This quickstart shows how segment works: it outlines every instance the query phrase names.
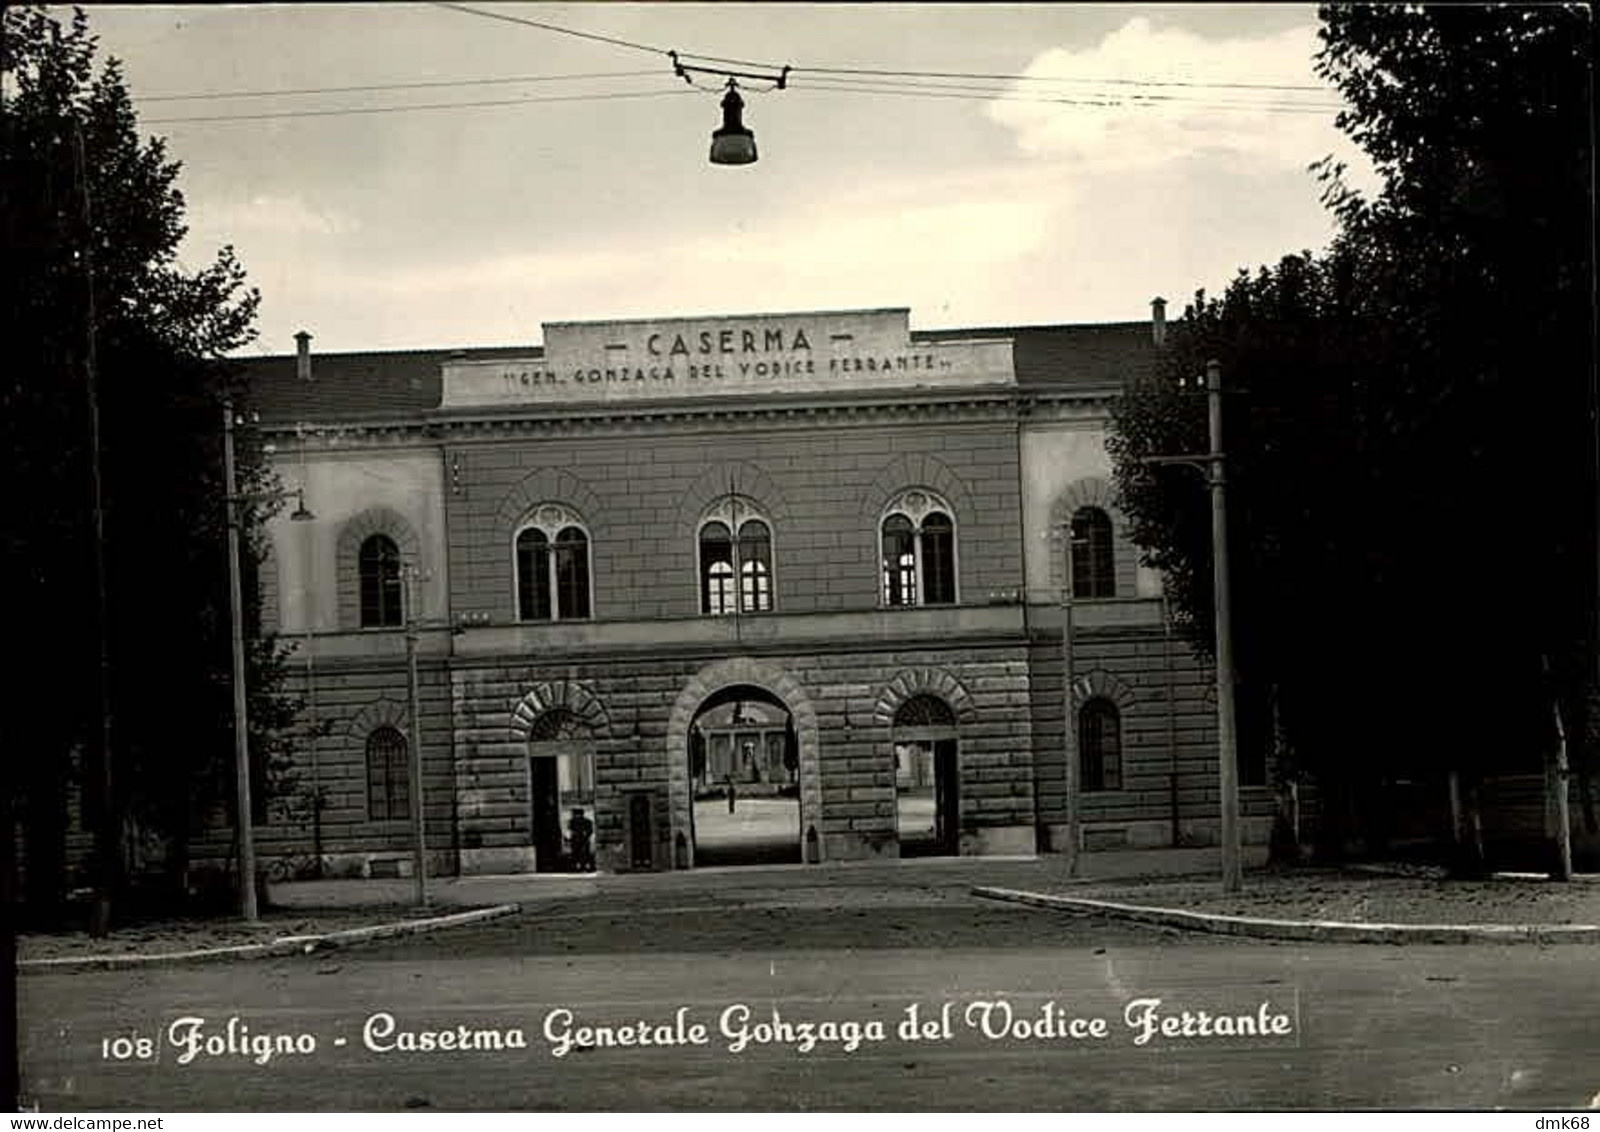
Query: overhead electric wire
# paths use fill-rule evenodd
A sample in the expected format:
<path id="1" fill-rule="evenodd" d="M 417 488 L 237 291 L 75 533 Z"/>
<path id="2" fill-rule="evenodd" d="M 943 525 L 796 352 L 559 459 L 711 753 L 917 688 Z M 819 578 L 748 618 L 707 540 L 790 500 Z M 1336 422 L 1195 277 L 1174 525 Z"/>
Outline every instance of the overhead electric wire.
<path id="1" fill-rule="evenodd" d="M 797 75 L 809 73 L 833 77 L 852 76 L 895 78 L 977 80 L 1013 82 L 1067 82 L 1100 83 L 1113 85 L 1166 86 L 1199 88 L 1250 89 L 1327 93 L 1327 88 L 1310 84 L 1301 85 L 1234 82 L 1211 82 L 1196 80 L 1169 80 L 1004 74 L 964 72 L 909 71 L 861 68 L 835 68 L 794 66 L 791 72 Z"/>
<path id="2" fill-rule="evenodd" d="M 663 49 L 601 34 L 582 31 L 523 17 L 494 12 L 465 5 L 437 0 L 436 6 L 477 16 L 509 22 L 557 33 L 609 44 L 647 53 L 665 56 L 669 53 Z"/>
<path id="3" fill-rule="evenodd" d="M 1311 84 L 1283 84 L 1172 79 L 1168 80 L 1030 75 L 978 72 L 897 70 L 885 68 L 850 68 L 795 65 L 789 68 L 791 75 L 812 74 L 836 77 L 853 76 L 884 78 L 980 80 L 1011 82 L 1079 82 L 1123 85 L 1229 89 L 1250 89 L 1326 93 L 1326 88 Z M 490 11 L 444 0 L 436 0 L 436 7 L 523 25 L 552 32 L 606 43 L 638 51 L 669 57 L 672 53 L 667 49 L 508 14 Z M 678 51 L 680 57 L 740 66 L 778 70 L 780 65 L 774 63 Z"/>
<path id="4" fill-rule="evenodd" d="M 1293 112 L 1323 114 L 1337 111 L 1340 107 L 1258 102 L 1227 103 L 1203 102 L 1156 95 L 1123 95 L 1114 100 L 1048 95 L 1021 95 L 999 90 L 981 93 L 951 87 L 791 82 L 790 89 L 801 91 L 946 99 L 981 102 L 1010 102 L 1080 106 L 1102 108 L 1150 108 L 1170 102 L 1184 108 L 1233 111 Z M 319 108 L 142 119 L 146 125 L 256 121 L 504 107 L 536 104 L 590 102 L 715 93 L 712 89 L 694 82 L 689 88 L 643 91 L 605 92 L 503 99 L 410 104 L 367 107 Z"/>
<path id="5" fill-rule="evenodd" d="M 142 124 L 149 125 L 184 123 L 206 123 L 396 113 L 421 110 L 426 111 L 501 107 L 543 103 L 567 103 L 676 96 L 697 93 L 690 90 L 671 89 L 667 90 L 601 93 L 583 95 L 549 96 L 515 99 L 388 106 L 300 110 L 243 114 L 144 119 Z"/>
<path id="6" fill-rule="evenodd" d="M 983 93 L 1015 94 L 1020 93 L 1002 83 L 1012 83 L 1018 77 L 1006 76 L 989 79 L 979 76 L 957 81 L 942 76 L 936 79 L 915 78 L 895 79 L 832 74 L 824 76 L 826 81 L 870 89 L 879 86 L 906 87 L 922 89 L 969 91 Z M 1091 85 L 1136 85 L 1162 88 L 1189 85 L 1155 81 L 1079 79 L 1075 78 L 1041 79 L 1046 82 L 1062 82 Z M 1206 96 L 1197 94 L 1167 93 L 1131 94 L 1121 90 L 1106 93 L 1104 97 L 1120 99 L 1134 97 L 1176 101 Z M 797 69 L 791 74 L 790 85 L 797 85 L 805 81 L 806 72 Z M 1307 87 L 1292 89 L 1328 95 L 1330 91 L 1322 88 Z M 1294 105 L 1319 106 L 1334 105 L 1328 103 L 1294 102 Z M 1224 84 L 1215 84 L 1218 90 L 1224 89 Z M 1268 90 L 1279 89 L 1264 86 L 1258 89 Z M 1219 95 L 1226 98 L 1239 96 Z"/>
<path id="7" fill-rule="evenodd" d="M 315 88 L 289 88 L 274 90 L 226 91 L 142 96 L 133 100 L 140 103 L 278 97 L 368 92 L 375 92 L 467 86 L 503 85 L 581 80 L 648 77 L 659 75 L 660 70 L 633 70 L 625 71 L 576 73 L 570 74 L 511 76 L 487 78 L 418 81 Z"/>
<path id="8" fill-rule="evenodd" d="M 1002 94 L 984 95 L 937 88 L 909 88 L 849 86 L 820 83 L 790 82 L 790 88 L 797 91 L 814 91 L 910 97 L 937 98 L 984 102 L 1007 102 L 1138 109 L 1153 108 L 1164 103 L 1153 101 L 1155 96 L 1127 96 L 1116 101 L 1092 100 L 1077 98 Z M 1337 112 L 1343 107 L 1302 104 L 1254 102 L 1218 103 L 1183 100 L 1175 104 L 1180 107 L 1199 110 L 1293 112 L 1324 115 Z"/>
<path id="9" fill-rule="evenodd" d="M 788 88 L 814 91 L 982 101 L 1026 102 L 1108 108 L 1149 108 L 1161 104 L 1207 110 L 1325 113 L 1341 110 L 1343 105 L 1294 101 L 1201 101 L 1203 91 L 1328 92 L 1326 88 L 1308 85 L 1163 79 L 1100 78 L 1009 74 L 983 72 L 894 70 L 886 68 L 787 67 Z M 241 114 L 219 114 L 147 119 L 148 124 L 246 121 L 499 107 L 528 104 L 646 98 L 669 94 L 710 93 L 708 86 L 690 80 L 688 90 L 601 92 L 556 96 L 387 106 L 289 110 Z M 650 76 L 655 70 L 415 81 L 315 88 L 158 95 L 138 100 L 146 103 L 374 92 Z M 655 46 L 520 16 L 437 0 L 437 7 L 657 55 L 675 62 L 682 58 L 777 70 L 770 64 L 734 58 L 668 51 Z M 1055 94 L 1041 88 L 1048 84 L 1081 84 L 1127 88 L 1181 88 L 1197 95 L 1093 90 Z M 971 83 L 1035 84 L 1031 90 L 1002 86 L 976 86 Z M 741 88 L 760 95 L 774 87 Z M 827 81 L 810 81 L 812 75 Z"/>
<path id="10" fill-rule="evenodd" d="M 673 53 L 667 49 L 588 32 L 523 17 L 489 11 L 462 4 L 435 0 L 435 6 L 463 13 L 520 24 L 548 31 L 607 43 L 631 49 L 670 57 Z M 754 68 L 778 70 L 777 64 L 679 51 L 678 55 L 683 58 Z"/>
<path id="11" fill-rule="evenodd" d="M 1177 95 L 1145 93 L 1109 93 L 1094 98 L 1095 91 L 1081 96 L 1019 93 L 1005 89 L 947 84 L 885 83 L 854 82 L 846 85 L 835 82 L 810 82 L 803 79 L 790 79 L 789 88 L 800 91 L 817 90 L 854 93 L 953 98 L 980 101 L 1028 102 L 1112 108 L 1133 107 L 1151 107 L 1164 104 L 1199 109 L 1292 111 L 1312 113 L 1332 113 L 1344 108 L 1340 104 L 1303 102 L 1233 101 L 1200 100 Z"/>

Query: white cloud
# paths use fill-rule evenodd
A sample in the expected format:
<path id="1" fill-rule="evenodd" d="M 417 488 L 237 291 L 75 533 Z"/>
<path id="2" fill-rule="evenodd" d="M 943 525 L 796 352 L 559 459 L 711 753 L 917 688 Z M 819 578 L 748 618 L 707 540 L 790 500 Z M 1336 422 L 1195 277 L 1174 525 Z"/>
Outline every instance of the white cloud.
<path id="1" fill-rule="evenodd" d="M 987 108 L 992 119 L 1014 130 L 1018 147 L 1028 154 L 1069 159 L 1091 171 L 1126 173 L 1195 157 L 1218 158 L 1253 169 L 1301 168 L 1332 152 L 1360 176 L 1365 160 L 1333 124 L 1340 96 L 1313 74 L 1313 57 L 1318 45 L 1314 27 L 1306 26 L 1259 38 L 1208 39 L 1175 27 L 1155 28 L 1147 18 L 1137 17 L 1086 50 L 1051 49 L 1037 56 L 1024 73 L 1031 78 L 1074 81 L 1013 83 L 1013 97 L 1074 99 L 1078 104 L 995 100 Z M 1184 84 L 1249 83 L 1250 89 Z M 1263 90 L 1265 86 L 1316 87 L 1312 90 Z"/>

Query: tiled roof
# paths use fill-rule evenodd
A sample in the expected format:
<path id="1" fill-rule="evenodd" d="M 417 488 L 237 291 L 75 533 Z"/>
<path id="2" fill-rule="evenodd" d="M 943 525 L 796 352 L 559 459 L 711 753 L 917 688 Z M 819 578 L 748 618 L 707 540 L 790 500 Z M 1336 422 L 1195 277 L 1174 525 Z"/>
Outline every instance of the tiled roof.
<path id="1" fill-rule="evenodd" d="M 975 328 L 912 332 L 913 340 L 931 341 L 976 338 L 1007 337 L 1013 338 L 1013 358 L 1018 385 L 1031 388 L 1119 388 L 1129 379 L 1152 366 L 1156 357 L 1150 322 L 1121 322 L 1117 323 Z"/>
<path id="2" fill-rule="evenodd" d="M 312 354 L 312 380 L 304 383 L 297 378 L 297 360 L 294 354 L 237 359 L 248 387 L 247 400 L 264 421 L 275 423 L 414 419 L 439 406 L 441 394 L 440 366 L 449 359 L 535 358 L 543 355 L 539 346 Z M 970 328 L 912 331 L 912 341 L 929 342 L 1011 337 L 1018 385 L 1028 389 L 1116 389 L 1151 366 L 1155 358 L 1149 322 Z"/>
<path id="3" fill-rule="evenodd" d="M 265 422 L 286 424 L 297 421 L 372 420 L 401 420 L 417 418 L 441 403 L 441 365 L 451 358 L 488 359 L 506 357 L 529 358 L 543 355 L 539 346 L 461 349 L 311 354 L 311 381 L 305 383 L 297 378 L 297 358 L 294 354 L 237 359 L 248 389 L 246 400 Z"/>

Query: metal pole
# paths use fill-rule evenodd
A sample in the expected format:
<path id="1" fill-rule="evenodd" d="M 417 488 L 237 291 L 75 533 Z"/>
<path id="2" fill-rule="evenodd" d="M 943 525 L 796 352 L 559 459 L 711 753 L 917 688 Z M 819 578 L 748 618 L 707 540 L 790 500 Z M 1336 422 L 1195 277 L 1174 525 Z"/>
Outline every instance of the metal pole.
<path id="1" fill-rule="evenodd" d="M 1214 559 L 1214 589 L 1219 760 L 1220 765 L 1222 882 L 1224 892 L 1238 892 L 1242 886 L 1239 799 L 1234 692 L 1234 662 L 1231 636 L 1224 464 L 1222 442 L 1221 364 L 1214 360 L 1207 362 L 1206 376 L 1208 400 L 1210 447 L 1209 459 Z"/>
<path id="2" fill-rule="evenodd" d="M 1550 694 L 1556 746 L 1546 765 L 1546 785 L 1547 815 L 1554 821 L 1546 823 L 1553 826 L 1552 836 L 1554 843 L 1551 865 L 1551 878 L 1560 881 L 1572 880 L 1571 822 L 1569 796 L 1569 764 L 1566 732 L 1562 715 L 1559 688 L 1552 679 L 1549 658 L 1541 657 L 1542 668 Z"/>
<path id="3" fill-rule="evenodd" d="M 424 807 L 423 803 L 422 742 L 417 661 L 418 632 L 415 611 L 416 567 L 408 564 L 404 569 L 406 583 L 405 604 L 408 681 L 409 758 L 411 813 L 413 829 L 413 871 L 416 903 L 425 908 L 429 902 L 427 880 Z"/>
<path id="4" fill-rule="evenodd" d="M 309 739 L 309 757 L 312 788 L 311 803 L 312 837 L 315 877 L 320 878 L 324 875 L 321 812 L 323 805 L 320 782 L 317 693 L 314 658 L 314 591 L 311 580 L 315 577 L 316 560 L 314 532 L 307 523 L 304 535 L 306 545 L 304 582 L 302 588 L 304 598 L 302 614 L 305 621 L 305 663 L 310 730 Z M 301 461 L 301 485 L 300 508 L 295 517 L 300 517 L 306 512 L 305 497 L 310 488 L 306 445 L 307 439 L 303 425 L 298 425 Z"/>
<path id="5" fill-rule="evenodd" d="M 1163 638 L 1163 653 L 1165 681 L 1166 737 L 1169 760 L 1169 774 L 1170 843 L 1173 848 L 1179 847 L 1181 838 L 1178 756 L 1176 745 L 1174 686 L 1174 668 L 1172 650 L 1172 621 L 1169 597 L 1164 588 L 1161 601 L 1164 633 Z"/>
<path id="6" fill-rule="evenodd" d="M 1079 876 L 1081 831 L 1080 802 L 1081 787 L 1078 735 L 1073 688 L 1075 677 L 1073 642 L 1073 543 L 1070 516 L 1063 527 L 1065 558 L 1065 583 L 1062 593 L 1062 648 L 1066 813 L 1065 846 L 1066 870 L 1069 877 Z"/>
<path id="7" fill-rule="evenodd" d="M 97 881 L 90 926 L 92 937 L 103 938 L 109 934 L 114 894 L 119 886 L 121 870 L 121 825 L 113 779 L 113 708 L 111 698 L 111 671 L 109 609 L 104 531 L 105 521 L 97 363 L 97 326 L 93 212 L 84 140 L 81 128 L 73 123 L 74 175 L 81 192 L 85 289 L 85 339 L 84 372 L 89 434 L 92 531 L 96 596 L 96 626 L 98 655 L 97 684 L 100 730 L 96 761 L 98 812 L 94 836 L 97 858 Z"/>
<path id="8" fill-rule="evenodd" d="M 231 400 L 224 400 L 224 464 L 227 512 L 228 562 L 229 569 L 235 745 L 236 821 L 242 916 L 249 923 L 258 919 L 252 820 L 249 746 L 245 675 L 242 592 L 241 588 L 238 497 L 236 491 L 234 449 L 234 420 Z"/>
<path id="9" fill-rule="evenodd" d="M 304 646 L 306 653 L 305 673 L 307 685 L 309 727 L 309 756 L 312 792 L 311 799 L 312 838 L 315 876 L 320 878 L 323 874 L 322 831 L 321 815 L 322 801 L 320 778 L 318 739 L 318 714 L 313 650 L 314 646 L 310 604 L 310 573 L 307 573 L 306 605 L 303 614 L 306 618 Z M 308 530 L 306 537 L 309 546 L 312 538 Z M 308 551 L 307 558 L 314 558 L 313 554 Z"/>

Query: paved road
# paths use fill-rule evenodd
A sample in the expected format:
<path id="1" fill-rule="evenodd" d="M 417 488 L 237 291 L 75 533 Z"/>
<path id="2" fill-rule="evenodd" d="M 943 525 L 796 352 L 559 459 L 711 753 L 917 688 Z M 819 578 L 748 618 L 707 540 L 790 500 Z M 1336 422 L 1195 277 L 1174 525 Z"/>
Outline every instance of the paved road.
<path id="1" fill-rule="evenodd" d="M 956 880 L 895 886 L 744 877 L 724 883 L 702 876 L 696 884 L 638 882 L 553 901 L 516 920 L 346 952 L 263 963 L 20 978 L 25 1093 L 50 1110 L 492 1109 L 871 1109 L 1566 1108 L 1587 1106 L 1600 1088 L 1595 1060 L 1596 952 L 1592 947 L 1316 947 L 1237 941 L 1116 925 L 975 900 Z M 1005 1001 L 1018 1019 L 1105 1024 L 1105 1037 L 988 1037 L 980 1004 Z M 1200 1011 L 1290 1028 L 1287 1035 L 1161 1036 L 1159 1018 Z M 526 1049 L 404 1052 L 399 1030 L 453 1032 L 465 1025 L 477 1040 L 526 1041 Z M 233 1015 L 250 1033 L 316 1049 L 270 1056 L 204 1052 L 209 1036 L 223 1045 Z M 131 1034 L 155 1039 L 152 1061 L 120 1063 L 102 1054 L 102 1039 Z M 950 1003 L 950 1035 L 909 1042 L 898 1031 L 913 1003 L 923 1024 Z M 576 1034 L 577 1026 L 608 1026 L 613 1039 L 643 1019 L 651 1046 L 593 1046 L 604 1035 Z M 1159 997 L 1155 1036 L 1141 1046 L 1141 1012 L 1128 1004 Z M 775 1010 L 792 1029 L 760 1042 Z M 180 1066 L 185 1032 L 194 1035 L 195 1059 Z M 986 1018 L 996 1031 L 1004 1008 L 994 1005 Z M 802 1053 L 807 1022 L 819 1044 Z M 175 1034 L 181 1016 L 205 1020 Z M 863 1027 L 852 1052 L 848 1022 Z M 753 1041 L 732 1052 L 741 1029 Z"/>

